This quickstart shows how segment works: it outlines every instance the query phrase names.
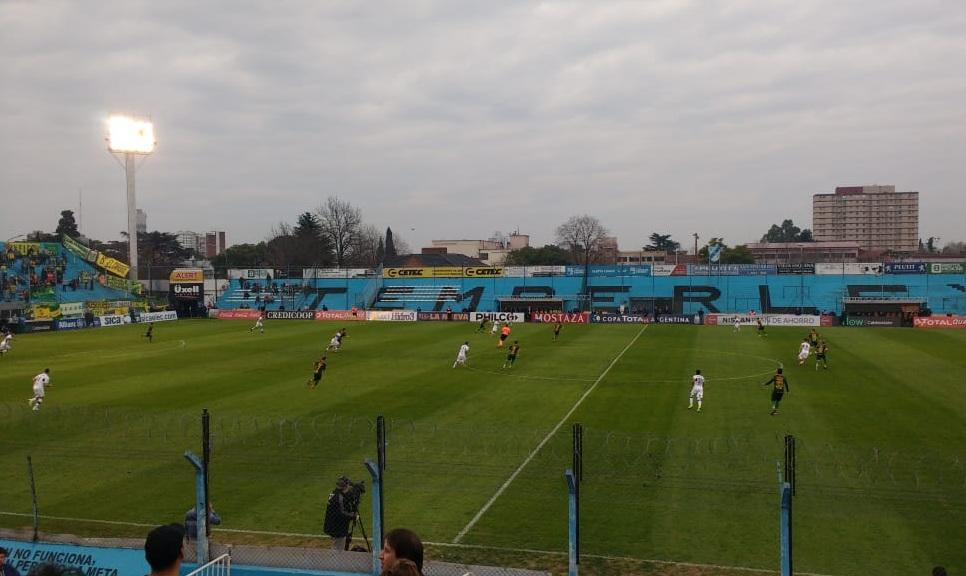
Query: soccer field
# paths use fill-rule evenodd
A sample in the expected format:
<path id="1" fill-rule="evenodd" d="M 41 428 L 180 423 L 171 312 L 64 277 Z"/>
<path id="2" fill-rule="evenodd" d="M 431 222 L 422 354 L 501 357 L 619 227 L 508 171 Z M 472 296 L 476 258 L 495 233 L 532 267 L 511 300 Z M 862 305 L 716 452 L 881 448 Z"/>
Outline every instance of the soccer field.
<path id="1" fill-rule="evenodd" d="M 748 327 L 736 336 L 730 327 L 607 325 L 566 325 L 557 343 L 548 325 L 520 324 L 512 332 L 523 348 L 516 366 L 506 370 L 495 339 L 469 323 L 351 323 L 341 352 L 328 354 L 329 370 L 318 389 L 307 389 L 313 362 L 341 324 L 304 321 L 268 321 L 264 334 L 250 333 L 248 322 L 184 321 L 156 324 L 153 344 L 141 337 L 143 326 L 17 336 L 13 351 L 0 360 L 0 526 L 28 526 L 31 503 L 26 457 L 33 459 L 43 530 L 88 535 L 143 534 L 143 528 L 88 520 L 152 524 L 180 520 L 193 502 L 194 476 L 182 453 L 200 450 L 200 410 L 207 407 L 212 415 L 211 500 L 229 530 L 318 535 L 326 498 L 339 474 L 368 481 L 362 459 L 375 457 L 374 417 L 384 415 L 389 423 L 386 491 L 387 525 L 412 527 L 429 542 L 565 552 L 567 533 L 565 469 L 571 466 L 571 423 L 583 423 L 585 452 L 581 534 L 582 554 L 769 569 L 778 564 L 778 499 L 776 463 L 783 458 L 783 435 L 794 434 L 798 442 L 798 486 L 794 510 L 795 570 L 821 574 L 922 574 L 941 563 L 953 574 L 966 572 L 966 391 L 961 382 L 966 364 L 966 332 L 847 328 L 821 329 L 830 346 L 828 371 L 798 366 L 794 359 L 806 328 L 770 328 L 766 339 Z M 791 385 L 778 416 L 770 416 L 769 389 L 761 386 L 782 363 Z M 52 383 L 39 414 L 28 409 L 32 375 L 50 366 Z M 687 410 L 690 377 L 698 367 L 706 377 L 703 412 Z M 471 347 L 467 368 L 451 368 L 459 346 L 466 339 Z M 236 532 L 218 532 L 215 539 L 230 540 Z M 362 511 L 368 520 L 368 493 Z"/>

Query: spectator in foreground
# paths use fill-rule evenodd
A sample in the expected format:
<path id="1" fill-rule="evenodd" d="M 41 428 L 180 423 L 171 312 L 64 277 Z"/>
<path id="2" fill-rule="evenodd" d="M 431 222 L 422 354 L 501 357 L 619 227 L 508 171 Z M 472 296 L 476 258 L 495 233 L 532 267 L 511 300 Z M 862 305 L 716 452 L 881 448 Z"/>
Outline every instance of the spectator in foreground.
<path id="1" fill-rule="evenodd" d="M 8 551 L 4 548 L 0 547 L 0 576 L 21 576 L 17 569 L 13 566 L 6 563 L 6 558 Z"/>
<path id="2" fill-rule="evenodd" d="M 147 536 L 144 546 L 146 559 L 151 569 L 150 576 L 178 576 L 183 559 L 183 548 L 185 537 L 185 531 L 183 526 L 179 524 L 167 524 L 153 529 Z"/>
<path id="3" fill-rule="evenodd" d="M 417 574 L 421 575 L 423 566 L 423 546 L 421 540 L 413 531 L 403 528 L 397 528 L 390 531 L 385 535 L 380 553 L 381 568 L 384 573 L 392 568 L 397 561 L 403 559 L 412 561 L 418 570 Z"/>
<path id="4" fill-rule="evenodd" d="M 407 559 L 398 559 L 387 569 L 382 570 L 380 576 L 423 576 L 415 562 Z"/>

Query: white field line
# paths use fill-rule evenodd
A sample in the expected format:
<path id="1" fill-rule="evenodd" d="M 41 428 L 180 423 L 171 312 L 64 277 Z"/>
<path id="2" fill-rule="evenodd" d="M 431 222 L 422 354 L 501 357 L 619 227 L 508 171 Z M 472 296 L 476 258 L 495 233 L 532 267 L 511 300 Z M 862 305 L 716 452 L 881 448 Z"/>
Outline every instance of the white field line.
<path id="1" fill-rule="evenodd" d="M 515 471 L 509 477 L 460 532 L 456 536 L 452 543 L 459 544 L 462 539 L 478 522 L 482 517 L 544 446 L 559 430 L 562 426 L 574 413 L 588 396 L 592 393 L 613 367 L 639 338 L 647 328 L 646 324 L 613 360 L 554 427 L 530 453 Z"/>
<path id="2" fill-rule="evenodd" d="M 737 570 L 765 573 L 776 573 L 772 570 L 746 567 L 696 563 L 617 556 L 582 554 L 581 557 L 609 560 L 622 560 L 643 562 L 666 565 L 690 566 L 694 567 Z M 442 547 L 461 548 L 500 551 L 549 555 L 567 555 L 566 551 L 553 551 L 523 548 L 501 547 L 467 544 L 457 544 L 449 542 L 433 542 L 427 541 L 423 544 Z M 330 539 L 326 536 L 315 534 L 237 529 L 213 528 L 213 532 L 269 535 L 274 536 Z M 39 518 L 80 522 L 141 527 L 156 527 L 158 523 L 141 523 L 40 515 Z M 23 517 L 33 517 L 28 513 L 0 512 L 0 515 Z M 829 576 L 831 575 L 805 572 L 795 572 L 804 576 Z"/>

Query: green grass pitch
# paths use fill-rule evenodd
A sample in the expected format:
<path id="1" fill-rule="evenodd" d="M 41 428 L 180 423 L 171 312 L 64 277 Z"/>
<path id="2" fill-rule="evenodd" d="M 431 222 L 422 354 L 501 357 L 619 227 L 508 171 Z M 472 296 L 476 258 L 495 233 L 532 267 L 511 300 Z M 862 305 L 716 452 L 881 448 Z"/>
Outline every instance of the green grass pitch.
<path id="1" fill-rule="evenodd" d="M 143 534 L 144 528 L 86 520 L 152 524 L 180 520 L 193 500 L 193 474 L 182 453 L 200 450 L 200 410 L 212 411 L 212 498 L 226 529 L 318 535 L 325 499 L 340 474 L 369 481 L 361 462 L 375 456 L 373 420 L 380 413 L 389 420 L 386 523 L 415 529 L 428 541 L 470 545 L 556 551 L 566 551 L 566 487 L 563 473 L 571 464 L 571 422 L 583 423 L 585 452 L 581 534 L 583 554 L 770 569 L 778 568 L 777 462 L 782 459 L 785 433 L 798 438 L 798 487 L 794 512 L 795 569 L 822 574 L 926 574 L 933 565 L 945 564 L 952 574 L 966 572 L 966 332 L 847 328 L 821 329 L 830 344 L 829 371 L 796 365 L 797 346 L 807 329 L 772 328 L 764 339 L 748 327 L 736 336 L 730 327 L 566 325 L 557 343 L 547 325 L 515 325 L 512 336 L 523 346 L 516 366 L 505 370 L 495 339 L 469 323 L 350 323 L 343 351 L 329 354 L 329 370 L 318 389 L 306 388 L 313 362 L 341 324 L 268 320 L 264 334 L 249 332 L 249 321 L 182 321 L 156 324 L 153 344 L 141 337 L 144 326 L 18 336 L 11 353 L 0 359 L 0 527 L 25 527 L 31 507 L 26 458 L 32 456 L 44 530 L 90 535 Z M 777 416 L 770 416 L 769 389 L 760 386 L 782 362 L 792 387 Z M 50 366 L 53 385 L 39 414 L 28 409 L 32 375 Z M 690 376 L 699 367 L 707 377 L 703 412 L 687 410 Z M 452 368 L 458 346 L 467 339 L 471 346 L 468 368 Z M 237 533 L 219 532 L 215 538 L 230 539 Z M 488 501 L 492 505 L 466 530 Z M 362 511 L 368 520 L 368 493 Z"/>

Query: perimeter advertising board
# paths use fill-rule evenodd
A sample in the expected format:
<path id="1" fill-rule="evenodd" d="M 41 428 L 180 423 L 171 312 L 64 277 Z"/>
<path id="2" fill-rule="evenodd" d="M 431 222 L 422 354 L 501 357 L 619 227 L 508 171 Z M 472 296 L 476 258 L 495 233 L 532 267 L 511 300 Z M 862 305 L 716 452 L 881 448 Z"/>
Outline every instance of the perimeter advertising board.
<path id="1" fill-rule="evenodd" d="M 966 316 L 933 316 L 929 317 L 914 317 L 914 327 L 919 328 L 943 328 L 966 329 Z"/>
<path id="2" fill-rule="evenodd" d="M 478 323 L 484 320 L 495 322 L 501 322 L 519 323 L 525 321 L 525 314 L 518 312 L 471 312 L 469 315 L 469 321 L 471 322 Z"/>
<path id="3" fill-rule="evenodd" d="M 264 314 L 266 319 L 279 320 L 312 320 L 316 317 L 313 311 L 292 311 L 278 310 L 276 311 L 268 311 Z"/>
<path id="4" fill-rule="evenodd" d="M 94 327 L 108 327 L 119 326 L 132 323 L 129 315 L 105 315 L 94 317 Z"/>
<path id="5" fill-rule="evenodd" d="M 846 317 L 842 325 L 850 327 L 900 327 L 901 323 L 899 319 L 880 317 Z"/>
<path id="6" fill-rule="evenodd" d="M 883 264 L 874 262 L 864 262 L 860 263 L 815 263 L 815 273 L 819 275 L 879 275 L 883 273 Z"/>
<path id="7" fill-rule="evenodd" d="M 260 316 L 260 312 L 258 310 L 250 309 L 221 309 L 217 311 L 217 319 L 237 319 L 252 320 L 256 319 Z"/>
<path id="8" fill-rule="evenodd" d="M 773 264 L 692 264 L 687 266 L 688 275 L 699 276 L 722 276 L 726 275 L 731 276 L 766 275 L 777 273 L 777 266 Z"/>
<path id="9" fill-rule="evenodd" d="M 417 317 L 419 321 L 467 321 L 469 318 L 469 314 L 464 312 L 440 312 L 434 311 L 432 312 L 418 312 Z"/>
<path id="10" fill-rule="evenodd" d="M 590 314 L 586 312 L 576 313 L 565 313 L 561 312 L 549 313 L 539 312 L 531 314 L 531 321 L 541 323 L 569 323 L 579 323 L 584 324 L 589 322 Z"/>
<path id="11" fill-rule="evenodd" d="M 613 324 L 630 324 L 628 323 L 639 324 L 650 323 L 650 319 L 648 315 L 634 314 L 595 314 L 590 315 L 590 320 L 592 323 Z"/>
<path id="12" fill-rule="evenodd" d="M 142 323 L 154 322 L 173 321 L 178 319 L 177 313 L 174 311 L 162 311 L 158 312 L 146 312 L 135 315 L 135 322 Z"/>
<path id="13" fill-rule="evenodd" d="M 414 322 L 417 320 L 417 312 L 413 310 L 394 310 L 390 311 L 378 310 L 371 310 L 366 312 L 366 319 L 370 321 Z"/>
<path id="14" fill-rule="evenodd" d="M 314 312 L 314 320 L 327 321 L 361 321 L 366 319 L 365 312 L 361 311 L 354 312 L 350 310 L 338 310 L 326 311 L 318 310 Z"/>

